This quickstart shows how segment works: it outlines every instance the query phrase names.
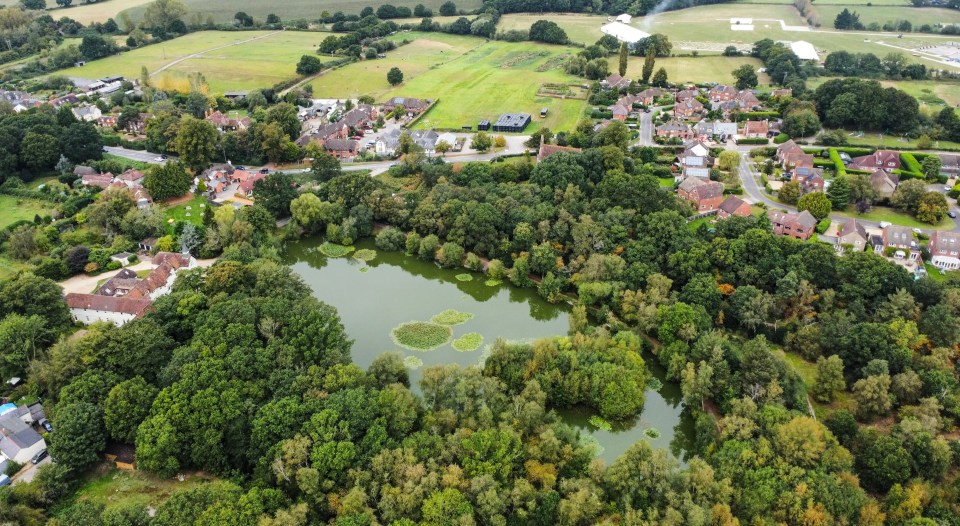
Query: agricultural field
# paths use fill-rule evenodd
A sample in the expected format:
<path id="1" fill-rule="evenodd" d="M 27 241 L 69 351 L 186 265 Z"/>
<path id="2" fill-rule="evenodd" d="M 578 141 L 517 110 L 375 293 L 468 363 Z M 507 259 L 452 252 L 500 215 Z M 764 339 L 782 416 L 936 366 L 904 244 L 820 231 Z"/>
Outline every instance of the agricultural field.
<path id="1" fill-rule="evenodd" d="M 493 120 L 502 112 L 525 112 L 537 115 L 543 107 L 550 109 L 547 119 L 536 118 L 532 130 L 539 125 L 557 129 L 572 129 L 582 114 L 586 102 L 536 96 L 541 84 L 579 82 L 576 78 L 565 74 L 560 67 L 565 57 L 575 51 L 570 48 L 529 43 L 490 42 L 476 38 L 432 33 L 410 32 L 395 37 L 416 40 L 388 54 L 388 59 L 355 63 L 322 75 L 313 82 L 314 95 L 318 97 L 354 97 L 371 94 L 379 103 L 395 95 L 439 99 L 438 103 L 420 123 L 418 127 L 455 128 L 471 125 L 484 118 Z M 386 81 L 386 73 L 393 66 L 399 66 L 405 74 L 404 84 L 392 88 Z"/>
<path id="2" fill-rule="evenodd" d="M 231 90 L 243 90 L 270 86 L 295 76 L 295 66 L 301 55 L 312 53 L 327 34 L 312 32 L 274 31 L 230 32 L 205 31 L 191 34 L 172 40 L 92 62 L 81 67 L 58 71 L 57 74 L 87 78 L 98 78 L 113 74 L 139 78 L 142 65 L 146 66 L 155 81 L 173 85 L 191 73 L 200 72 L 205 76 L 213 93 Z"/>
<path id="3" fill-rule="evenodd" d="M 816 0 L 816 6 L 829 5 L 837 5 L 853 7 L 872 5 L 897 6 L 913 6 L 909 0 Z M 793 5 L 793 0 L 737 0 L 733 3 L 742 4 L 776 4 Z"/>
<path id="4" fill-rule="evenodd" d="M 584 14 L 568 13 L 570 14 L 552 14 L 548 15 L 530 14 L 509 14 L 502 16 L 498 24 L 498 31 L 521 30 L 528 30 L 537 20 L 548 19 L 558 24 L 567 34 L 570 41 L 590 45 L 603 36 L 600 27 L 607 23 L 607 17 L 603 16 Z"/>
<path id="5" fill-rule="evenodd" d="M 940 8 L 921 8 L 894 6 L 867 5 L 853 6 L 831 5 L 821 5 L 817 2 L 816 9 L 820 13 L 824 28 L 831 28 L 836 16 L 845 8 L 858 13 L 860 17 L 860 21 L 865 25 L 876 22 L 882 26 L 884 23 L 905 20 L 909 20 L 915 29 L 922 24 L 951 23 L 960 23 L 960 11 L 952 9 Z"/>
<path id="6" fill-rule="evenodd" d="M 371 0 L 290 0 L 280 3 L 266 2 L 259 0 L 238 0 L 231 2 L 222 2 L 214 0 L 183 0 L 189 11 L 188 17 L 198 15 L 203 19 L 210 17 L 217 23 L 230 22 L 238 11 L 242 11 L 259 20 L 265 19 L 268 14 L 276 14 L 284 20 L 292 20 L 302 18 L 313 20 L 319 18 L 323 10 L 332 13 L 339 11 L 350 14 L 358 13 L 366 6 L 377 6 L 386 2 Z M 391 4 L 400 7 L 404 6 L 412 8 L 421 3 L 435 11 L 447 0 L 390 0 Z M 145 10 L 144 3 L 125 7 L 125 12 L 135 21 L 141 19 Z M 468 11 L 478 8 L 482 5 L 482 0 L 455 0 L 458 9 Z M 135 2 L 140 0 L 119 0 L 126 2 Z M 113 3 L 118 0 L 108 0 Z"/>
<path id="7" fill-rule="evenodd" d="M 48 2 L 50 16 L 56 19 L 66 16 L 86 25 L 96 22 L 103 22 L 112 17 L 119 22 L 116 18 L 120 12 L 128 9 L 147 5 L 152 0 L 104 0 L 99 2 L 86 4 L 81 4 L 76 0 L 70 8 L 59 8 L 55 2 Z"/>
<path id="8" fill-rule="evenodd" d="M 694 83 L 715 82 L 723 84 L 730 84 L 734 82 L 731 72 L 738 67 L 744 64 L 750 64 L 758 68 L 762 68 L 762 62 L 758 59 L 747 57 L 728 57 L 713 55 L 712 56 L 656 58 L 655 70 L 663 66 L 666 70 L 671 83 Z M 631 57 L 628 66 L 627 77 L 636 79 L 641 76 L 644 59 L 640 57 Z M 769 83 L 771 79 L 763 73 L 758 75 L 761 84 Z"/>

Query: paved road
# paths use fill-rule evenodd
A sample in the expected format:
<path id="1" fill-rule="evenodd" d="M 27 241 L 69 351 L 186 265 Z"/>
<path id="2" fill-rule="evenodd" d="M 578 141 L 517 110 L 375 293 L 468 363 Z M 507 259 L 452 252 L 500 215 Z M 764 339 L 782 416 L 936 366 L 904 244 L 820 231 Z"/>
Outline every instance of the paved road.
<path id="1" fill-rule="evenodd" d="M 116 156 L 132 160 L 152 164 L 164 164 L 165 162 L 155 160 L 160 156 L 158 154 L 145 151 L 131 149 L 120 147 L 105 146 L 104 151 Z M 176 156 L 170 156 L 169 160 L 175 160 Z"/>
<path id="2" fill-rule="evenodd" d="M 654 130 L 653 121 L 653 110 L 649 113 L 643 111 L 640 116 L 639 146 L 654 146 L 653 134 Z"/>
<path id="3" fill-rule="evenodd" d="M 19 472 L 12 477 L 12 485 L 31 482 L 37 474 L 39 467 L 48 464 L 52 463 L 52 458 L 48 456 L 36 464 L 29 463 Z"/>

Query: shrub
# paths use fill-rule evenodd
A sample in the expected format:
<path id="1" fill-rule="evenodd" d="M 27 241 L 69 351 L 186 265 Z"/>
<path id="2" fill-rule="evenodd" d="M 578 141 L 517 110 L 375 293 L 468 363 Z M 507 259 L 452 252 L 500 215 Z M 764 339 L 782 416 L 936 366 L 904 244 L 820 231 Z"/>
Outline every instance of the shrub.
<path id="1" fill-rule="evenodd" d="M 781 144 L 789 140 L 790 136 L 784 133 L 780 133 L 772 140 L 776 144 Z"/>
<path id="2" fill-rule="evenodd" d="M 377 235 L 375 239 L 375 244 L 378 249 L 386 251 L 400 251 L 404 249 L 406 238 L 403 233 L 399 229 L 392 227 L 385 227 Z"/>
<path id="3" fill-rule="evenodd" d="M 819 222 L 816 228 L 816 233 L 820 234 L 824 234 L 828 230 L 831 225 L 832 220 L 828 218 Z"/>

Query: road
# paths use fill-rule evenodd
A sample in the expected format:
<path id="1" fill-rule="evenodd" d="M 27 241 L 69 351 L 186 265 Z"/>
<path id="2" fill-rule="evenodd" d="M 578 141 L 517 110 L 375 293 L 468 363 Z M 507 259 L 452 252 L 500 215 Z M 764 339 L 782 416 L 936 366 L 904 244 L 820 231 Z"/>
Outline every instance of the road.
<path id="1" fill-rule="evenodd" d="M 167 161 L 157 161 L 158 154 L 140 150 L 136 150 L 120 147 L 104 146 L 104 152 L 120 157 L 150 164 L 163 164 Z M 168 160 L 174 160 L 177 158 L 171 155 Z"/>
<path id="2" fill-rule="evenodd" d="M 654 146 L 655 144 L 653 138 L 653 112 L 652 109 L 650 113 L 644 112 L 640 114 L 639 146 Z"/>
<path id="3" fill-rule="evenodd" d="M 796 213 L 796 207 L 780 203 L 767 195 L 761 181 L 761 177 L 747 151 L 742 147 L 737 147 L 741 157 L 741 161 L 738 172 L 744 192 L 751 204 L 763 203 L 772 208 L 781 209 Z M 880 228 L 880 222 L 861 219 L 857 218 L 858 222 L 867 228 Z M 835 222 L 847 220 L 849 217 L 831 214 L 830 218 Z M 957 219 L 952 219 L 953 227 L 951 231 L 960 233 L 960 224 Z M 935 190 L 942 191 L 942 185 L 936 185 Z M 924 232 L 929 233 L 934 230 L 927 230 Z M 957 211 L 956 206 L 951 209 Z"/>

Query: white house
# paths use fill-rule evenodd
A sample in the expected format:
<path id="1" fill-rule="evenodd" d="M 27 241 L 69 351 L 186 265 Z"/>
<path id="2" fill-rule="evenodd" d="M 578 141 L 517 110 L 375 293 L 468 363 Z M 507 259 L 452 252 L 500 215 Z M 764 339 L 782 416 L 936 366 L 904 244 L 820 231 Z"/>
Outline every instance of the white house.
<path id="1" fill-rule="evenodd" d="M 13 404 L 6 404 L 0 407 L 0 454 L 4 458 L 23 465 L 28 462 L 38 453 L 46 448 L 46 444 L 43 438 L 26 422 L 24 418 L 18 415 L 17 407 Z M 26 411 L 26 415 L 31 414 Z"/>
<path id="2" fill-rule="evenodd" d="M 102 113 L 98 107 L 94 105 L 85 105 L 77 107 L 71 109 L 74 116 L 79 120 L 87 122 L 93 122 L 98 120 L 102 115 Z"/>

